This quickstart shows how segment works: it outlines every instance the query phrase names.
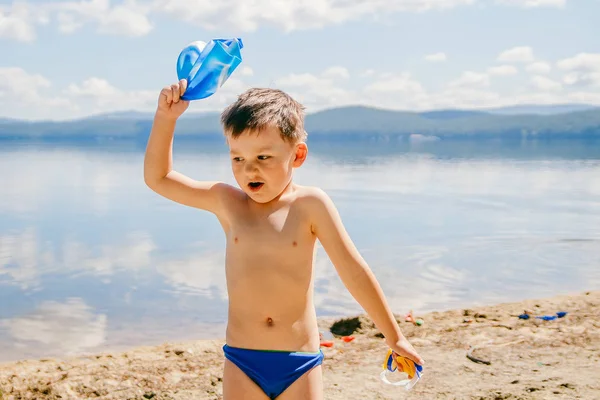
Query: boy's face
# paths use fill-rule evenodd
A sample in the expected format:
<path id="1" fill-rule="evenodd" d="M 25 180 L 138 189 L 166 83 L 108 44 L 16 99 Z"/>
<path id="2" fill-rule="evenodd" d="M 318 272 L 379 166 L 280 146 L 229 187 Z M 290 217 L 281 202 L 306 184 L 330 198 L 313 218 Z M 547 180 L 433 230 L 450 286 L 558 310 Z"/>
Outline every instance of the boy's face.
<path id="1" fill-rule="evenodd" d="M 234 177 L 240 187 L 250 198 L 259 203 L 267 203 L 281 194 L 291 180 L 293 169 L 299 167 L 304 162 L 307 152 L 306 144 L 302 143 L 294 144 L 283 139 L 278 128 L 270 126 L 258 132 L 245 132 L 236 138 L 229 137 L 228 142 Z"/>

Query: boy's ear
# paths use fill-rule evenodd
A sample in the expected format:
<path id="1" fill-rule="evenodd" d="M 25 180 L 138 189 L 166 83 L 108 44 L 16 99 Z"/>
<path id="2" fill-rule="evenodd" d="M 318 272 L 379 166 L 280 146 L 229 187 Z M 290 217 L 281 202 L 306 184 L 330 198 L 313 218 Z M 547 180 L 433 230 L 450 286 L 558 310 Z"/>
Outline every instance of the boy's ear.
<path id="1" fill-rule="evenodd" d="M 301 166 L 304 162 L 305 161 L 307 156 L 308 150 L 306 143 L 303 143 L 303 142 L 296 145 L 296 151 L 295 158 L 292 166 L 296 168 Z"/>

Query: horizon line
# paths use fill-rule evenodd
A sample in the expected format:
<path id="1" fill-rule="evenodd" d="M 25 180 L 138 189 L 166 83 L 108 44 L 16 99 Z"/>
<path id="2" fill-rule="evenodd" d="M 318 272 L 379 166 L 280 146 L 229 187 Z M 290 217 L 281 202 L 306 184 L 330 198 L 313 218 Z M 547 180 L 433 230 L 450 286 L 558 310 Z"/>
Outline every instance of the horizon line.
<path id="1" fill-rule="evenodd" d="M 448 111 L 463 112 L 472 112 L 489 113 L 493 115 L 554 115 L 539 113 L 493 114 L 497 112 L 508 109 L 522 107 L 544 107 L 548 108 L 557 107 L 579 107 L 591 109 L 600 109 L 600 104 L 584 103 L 516 103 L 497 106 L 490 106 L 478 108 L 432 108 L 420 110 L 398 109 L 357 103 L 338 106 L 327 107 L 311 112 L 307 112 L 306 116 L 312 115 L 335 110 L 354 108 L 361 108 L 391 112 L 419 114 Z M 150 117 L 154 115 L 154 111 L 144 111 L 131 109 L 133 110 L 111 111 L 67 119 L 20 119 L 0 116 L 0 122 L 4 121 L 30 123 L 64 123 L 81 121 L 95 118 L 108 117 L 121 114 L 133 113 L 146 114 Z M 213 110 L 209 111 L 199 111 L 187 113 L 182 115 L 183 119 L 190 116 L 206 116 L 216 114 L 220 114 L 220 111 Z M 567 111 L 563 113 L 579 112 L 588 110 L 576 110 L 574 111 Z"/>

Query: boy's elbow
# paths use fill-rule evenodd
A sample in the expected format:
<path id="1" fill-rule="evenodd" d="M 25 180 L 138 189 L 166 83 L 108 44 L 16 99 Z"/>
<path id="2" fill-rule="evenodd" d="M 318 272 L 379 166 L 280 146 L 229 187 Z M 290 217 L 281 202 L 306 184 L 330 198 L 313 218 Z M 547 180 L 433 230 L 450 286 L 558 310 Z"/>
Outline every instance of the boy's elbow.
<path id="1" fill-rule="evenodd" d="M 166 175 L 160 169 L 155 160 L 146 157 L 143 164 L 143 171 L 144 181 L 147 186 L 154 190 L 155 188 Z"/>
<path id="2" fill-rule="evenodd" d="M 156 183 L 155 179 L 150 178 L 148 175 L 144 174 L 144 182 L 148 188 L 149 186 L 150 190 L 151 188 L 152 190 Z"/>
<path id="3" fill-rule="evenodd" d="M 156 174 L 152 173 L 152 170 L 146 167 L 145 169 L 144 167 L 144 181 L 146 185 L 150 188 L 154 190 L 160 181 Z"/>

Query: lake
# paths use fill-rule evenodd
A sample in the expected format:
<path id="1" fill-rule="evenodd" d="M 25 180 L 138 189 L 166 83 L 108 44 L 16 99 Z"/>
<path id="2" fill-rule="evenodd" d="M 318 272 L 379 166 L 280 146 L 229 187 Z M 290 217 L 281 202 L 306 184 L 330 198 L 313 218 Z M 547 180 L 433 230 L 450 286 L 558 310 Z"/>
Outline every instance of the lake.
<path id="1" fill-rule="evenodd" d="M 395 312 L 402 315 L 412 309 L 417 313 L 600 289 L 600 144 L 569 141 L 550 143 L 450 142 L 401 144 L 385 143 L 309 143 L 309 160 L 296 172 L 296 182 L 324 188 L 336 203 L 352 238 L 380 281 Z M 167 201 L 149 190 L 143 182 L 143 148 L 139 145 L 116 143 L 80 145 L 0 142 L 0 361 L 86 353 L 180 340 L 224 337 L 227 306 L 224 266 L 224 237 L 214 216 Z M 174 168 L 197 179 L 219 179 L 234 184 L 224 143 L 176 143 Z M 362 310 L 348 293 L 321 247 L 316 257 L 315 298 L 318 316 L 349 316 Z"/>

